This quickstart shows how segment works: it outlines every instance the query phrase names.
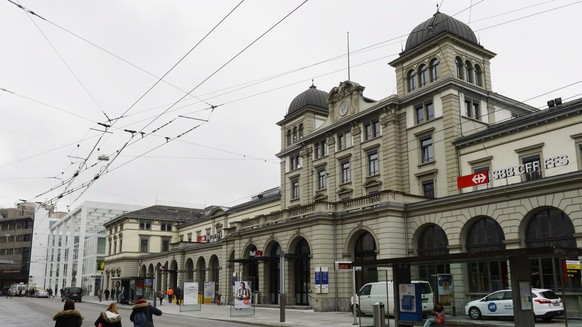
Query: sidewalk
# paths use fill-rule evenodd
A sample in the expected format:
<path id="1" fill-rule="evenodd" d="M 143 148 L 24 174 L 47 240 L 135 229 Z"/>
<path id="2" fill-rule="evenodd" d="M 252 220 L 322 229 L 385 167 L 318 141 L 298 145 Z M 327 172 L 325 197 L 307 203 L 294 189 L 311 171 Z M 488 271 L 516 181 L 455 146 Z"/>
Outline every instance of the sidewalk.
<path id="1" fill-rule="evenodd" d="M 193 310 L 190 308 L 164 302 L 161 307 L 158 302 L 157 307 L 165 314 L 179 315 L 223 321 L 230 321 L 238 323 L 245 323 L 256 326 L 303 326 L 307 327 L 324 326 L 347 327 L 353 327 L 354 320 L 352 314 L 345 312 L 315 312 L 311 310 L 285 309 L 285 322 L 280 322 L 280 312 L 279 308 L 274 308 L 254 307 L 254 316 L 252 311 L 235 311 L 233 307 L 227 305 L 205 304 L 201 305 L 199 311 L 183 311 L 185 310 Z M 82 301 L 100 304 L 104 306 L 108 305 L 111 301 L 104 301 L 100 302 L 96 296 L 84 296 Z M 119 304 L 120 310 L 131 310 L 132 305 L 127 305 Z"/>

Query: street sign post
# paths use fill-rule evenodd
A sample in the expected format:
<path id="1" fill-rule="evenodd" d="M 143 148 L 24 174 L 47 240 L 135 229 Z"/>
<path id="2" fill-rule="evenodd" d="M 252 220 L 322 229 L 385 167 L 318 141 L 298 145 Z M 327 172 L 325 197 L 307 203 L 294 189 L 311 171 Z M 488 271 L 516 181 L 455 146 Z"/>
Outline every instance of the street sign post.
<path id="1" fill-rule="evenodd" d="M 489 182 L 489 172 L 487 171 L 481 171 L 483 172 L 479 172 L 472 174 L 458 177 L 457 180 L 458 188 L 461 189 L 467 187 L 490 183 Z"/>

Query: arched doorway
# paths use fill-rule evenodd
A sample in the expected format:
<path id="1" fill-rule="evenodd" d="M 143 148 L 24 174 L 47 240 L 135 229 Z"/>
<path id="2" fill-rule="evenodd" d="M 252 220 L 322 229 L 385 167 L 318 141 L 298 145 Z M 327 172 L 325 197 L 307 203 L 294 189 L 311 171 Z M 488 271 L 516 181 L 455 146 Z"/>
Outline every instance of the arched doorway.
<path id="1" fill-rule="evenodd" d="M 192 259 L 190 258 L 188 258 L 185 263 L 185 282 L 193 282 L 194 280 L 194 264 Z"/>
<path id="2" fill-rule="evenodd" d="M 280 285 L 280 261 L 281 249 L 280 244 L 276 242 L 272 244 L 269 252 L 268 269 L 267 269 L 269 284 L 269 302 L 272 304 L 278 304 Z"/>
<path id="3" fill-rule="evenodd" d="M 257 249 L 255 245 L 250 245 L 245 252 L 244 256 L 242 276 L 238 276 L 244 280 L 252 281 L 251 290 L 255 291 L 259 289 L 259 272 L 257 256 Z"/>
<path id="4" fill-rule="evenodd" d="M 536 211 L 529 219 L 525 231 L 525 243 L 526 247 L 540 247 L 551 246 L 571 248 L 576 248 L 575 230 L 572 222 L 568 215 L 559 209 L 551 207 L 547 207 Z M 555 290 L 562 290 L 563 281 L 565 282 L 564 289 L 570 291 L 582 288 L 580 278 L 565 277 L 562 281 L 563 274 L 563 263 L 560 259 L 554 258 L 535 258 L 530 261 L 532 273 L 531 282 L 532 287 L 539 288 L 547 288 Z M 580 260 L 577 258 L 572 258 L 572 260 Z"/>
<path id="5" fill-rule="evenodd" d="M 292 259 L 294 275 L 294 288 L 296 305 L 309 305 L 310 277 L 311 268 L 310 267 L 310 248 L 306 238 L 301 238 L 295 247 Z"/>
<path id="6" fill-rule="evenodd" d="M 175 290 L 178 285 L 177 275 L 178 269 L 178 265 L 176 261 L 174 260 L 173 260 L 170 266 L 170 268 L 168 272 L 168 279 L 169 287 L 171 287 Z"/>
<path id="7" fill-rule="evenodd" d="M 220 293 L 219 290 L 219 282 L 220 278 L 219 271 L 219 261 L 217 256 L 216 255 L 212 255 L 210 259 L 209 266 L 210 264 L 210 273 L 209 278 L 211 282 L 214 282 L 215 286 L 215 293 Z"/>
<path id="8" fill-rule="evenodd" d="M 366 231 L 363 231 L 356 240 L 354 246 L 354 261 L 366 263 L 366 262 L 375 263 L 377 254 L 376 253 L 376 243 L 375 239 L 372 234 Z M 370 265 L 370 268 L 367 268 L 357 275 L 356 282 L 356 289 L 360 289 L 360 287 L 369 282 L 374 282 L 378 281 L 378 276 L 377 269 L 372 265 Z"/>
<path id="9" fill-rule="evenodd" d="M 197 276 L 198 286 L 199 292 L 203 292 L 204 288 L 204 285 L 206 281 L 206 262 L 204 258 L 205 257 L 200 257 L 197 262 L 196 271 L 197 269 Z"/>

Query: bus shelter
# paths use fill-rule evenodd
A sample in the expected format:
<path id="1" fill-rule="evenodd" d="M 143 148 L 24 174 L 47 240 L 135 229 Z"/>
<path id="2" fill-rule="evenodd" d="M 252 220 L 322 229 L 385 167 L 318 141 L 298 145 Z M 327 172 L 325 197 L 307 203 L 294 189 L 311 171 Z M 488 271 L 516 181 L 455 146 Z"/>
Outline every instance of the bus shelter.
<path id="1" fill-rule="evenodd" d="M 382 267 L 392 269 L 392 278 L 394 285 L 411 284 L 411 270 L 421 265 L 434 264 L 455 264 L 479 261 L 507 260 L 509 264 L 509 279 L 513 297 L 514 319 L 515 326 L 533 326 L 535 322 L 531 307 L 531 297 L 526 294 L 531 291 L 532 272 L 530 259 L 551 258 L 565 262 L 572 259 L 577 260 L 582 256 L 582 248 L 566 248 L 549 246 L 545 247 L 524 248 L 499 251 L 486 251 L 474 253 L 462 253 L 428 256 L 416 256 L 353 262 L 354 267 L 362 267 L 364 271 L 372 271 Z M 400 311 L 399 305 L 394 305 L 394 313 L 396 326 L 409 326 L 408 321 L 399 321 Z M 564 264 L 561 271 L 557 272 L 559 280 L 564 281 L 568 273 Z M 393 287 L 394 299 L 400 299 L 399 287 Z M 566 305 L 566 295 L 562 286 L 561 295 Z M 567 325 L 567 309 L 565 306 L 565 314 L 564 318 Z M 464 308 L 457 308 L 461 315 Z"/>

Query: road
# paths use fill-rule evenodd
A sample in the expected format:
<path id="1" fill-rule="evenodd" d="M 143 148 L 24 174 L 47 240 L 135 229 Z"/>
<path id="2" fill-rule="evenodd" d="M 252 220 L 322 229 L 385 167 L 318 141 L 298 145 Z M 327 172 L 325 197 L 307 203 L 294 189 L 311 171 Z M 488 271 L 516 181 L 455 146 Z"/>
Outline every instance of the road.
<path id="1" fill-rule="evenodd" d="M 0 326 L 21 327 L 39 327 L 54 326 L 54 322 L 52 318 L 54 314 L 63 309 L 63 303 L 58 299 L 34 298 L 8 298 L 0 297 Z M 246 324 L 240 324 L 179 315 L 168 314 L 160 317 L 154 317 L 154 322 L 157 327 L 205 326 L 222 327 L 249 326 Z M 98 316 L 106 307 L 100 304 L 85 302 L 75 303 L 75 308 L 80 311 L 84 318 L 83 327 L 89 327 L 94 326 L 94 323 Z M 122 317 L 122 325 L 128 327 L 134 326 L 129 319 L 131 310 L 123 308 L 119 310 Z"/>

